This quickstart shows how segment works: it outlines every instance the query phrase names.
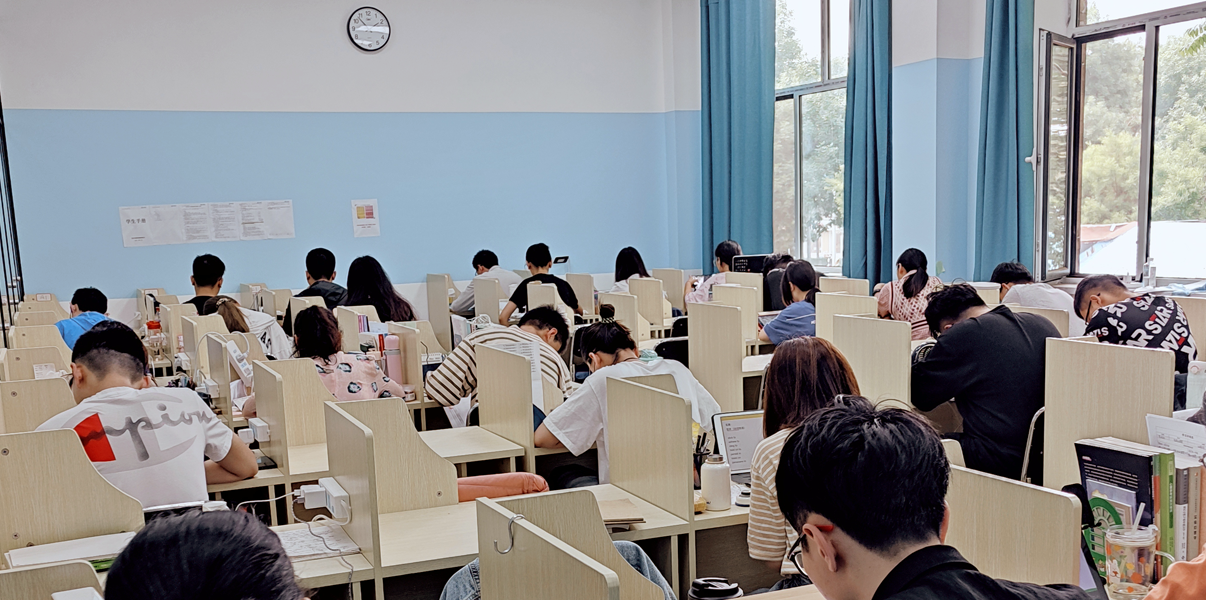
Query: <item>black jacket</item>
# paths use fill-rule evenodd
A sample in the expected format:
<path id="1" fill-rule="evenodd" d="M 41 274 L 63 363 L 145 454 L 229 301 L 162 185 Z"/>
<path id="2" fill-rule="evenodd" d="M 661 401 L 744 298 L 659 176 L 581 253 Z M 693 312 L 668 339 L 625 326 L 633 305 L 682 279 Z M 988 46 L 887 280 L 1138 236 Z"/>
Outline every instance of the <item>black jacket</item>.
<path id="1" fill-rule="evenodd" d="M 923 548 L 906 557 L 884 578 L 872 600 L 927 600 L 931 599 L 954 600 L 1088 600 L 1089 596 L 1077 586 L 1065 584 L 1045 586 L 994 579 L 978 571 L 952 547 L 939 545 Z"/>
<path id="2" fill-rule="evenodd" d="M 327 307 L 332 310 L 336 307 L 345 305 L 349 294 L 344 287 L 330 281 L 321 280 L 316 282 L 297 294 L 296 297 L 307 297 L 322 296 Z M 292 335 L 292 322 L 291 307 L 287 307 L 283 324 L 283 329 L 287 335 Z"/>

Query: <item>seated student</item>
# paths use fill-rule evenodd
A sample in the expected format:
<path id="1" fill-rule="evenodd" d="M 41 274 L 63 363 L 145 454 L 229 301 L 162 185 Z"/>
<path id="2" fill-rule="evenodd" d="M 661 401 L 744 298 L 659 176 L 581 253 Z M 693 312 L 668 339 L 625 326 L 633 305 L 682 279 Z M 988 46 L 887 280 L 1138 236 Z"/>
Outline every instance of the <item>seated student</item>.
<path id="1" fill-rule="evenodd" d="M 674 377 L 679 395 L 690 403 L 692 419 L 704 430 L 711 430 L 711 416 L 720 411 L 717 402 L 687 368 L 677 361 L 659 358 L 648 362 L 641 360 L 629 330 L 619 323 L 609 322 L 596 323 L 586 328 L 581 337 L 581 353 L 586 357 L 591 373 L 581 387 L 550 413 L 534 434 L 534 445 L 543 448 L 565 447 L 577 457 L 597 444 L 598 454 L 597 481 L 589 482 L 590 476 L 578 478 L 576 486 L 609 483 L 609 467 L 607 445 L 607 379 L 660 374 L 669 374 Z"/>
<path id="2" fill-rule="evenodd" d="M 346 306 L 355 306 L 370 305 L 375 307 L 380 322 L 404 322 L 416 320 L 414 309 L 410 303 L 398 293 L 379 262 L 371 256 L 363 256 L 354 260 L 349 267 L 347 278 L 347 295 Z"/>
<path id="3" fill-rule="evenodd" d="M 805 336 L 814 336 L 816 319 L 815 298 L 817 291 L 817 275 L 809 261 L 799 260 L 790 263 L 785 270 L 781 282 L 781 293 L 786 307 L 769 323 L 758 332 L 758 339 L 778 345 L 789 339 Z"/>
<path id="4" fill-rule="evenodd" d="M 210 298 L 219 294 L 223 281 L 225 266 L 221 259 L 211 254 L 206 254 L 195 257 L 192 266 L 193 273 L 190 280 L 195 292 L 194 297 L 186 301 L 196 307 L 198 314 L 202 314 L 205 303 Z"/>
<path id="5" fill-rule="evenodd" d="M 109 600 L 191 600 L 248 599 L 302 600 L 305 593 L 297 586 L 295 570 L 278 536 L 251 514 L 243 512 L 216 511 L 161 518 L 152 521 L 136 534 L 114 561 L 105 581 L 105 598 Z"/>
<path id="6" fill-rule="evenodd" d="M 1172 297 L 1148 294 L 1136 295 L 1129 291 L 1120 279 L 1112 275 L 1094 275 L 1084 279 L 1078 284 L 1074 299 L 1076 314 L 1086 322 L 1086 335 L 1098 337 L 1099 341 L 1119 345 L 1167 349 L 1175 353 L 1175 373 L 1184 374 L 1188 372 L 1189 362 L 1197 359 L 1196 345 L 1185 313 Z"/>
<path id="7" fill-rule="evenodd" d="M 393 397 L 406 397 L 408 393 L 401 384 L 384 375 L 374 360 L 363 354 L 346 353 L 342 351 L 342 335 L 332 311 L 322 307 L 312 306 L 299 312 L 296 318 L 294 340 L 297 358 L 310 358 L 314 360 L 320 378 L 327 389 L 340 401 Z"/>
<path id="8" fill-rule="evenodd" d="M 994 268 L 990 281 L 1000 285 L 1000 304 L 1016 304 L 1023 307 L 1065 310 L 1069 315 L 1069 337 L 1078 337 L 1084 335 L 1085 323 L 1077 315 L 1072 296 L 1045 283 L 1035 282 L 1026 266 L 1017 262 L 1002 262 Z"/>
<path id="9" fill-rule="evenodd" d="M 332 310 L 337 306 L 347 306 L 347 290 L 333 281 L 336 275 L 336 259 L 332 252 L 324 248 L 315 248 L 306 255 L 306 270 L 305 275 L 309 287 L 298 293 L 295 297 L 310 297 L 321 296 L 328 309 Z M 287 307 L 283 322 L 283 328 L 287 335 L 292 335 L 292 322 L 291 307 Z"/>
<path id="10" fill-rule="evenodd" d="M 95 288 L 82 288 L 76 290 L 72 297 L 70 305 L 71 318 L 58 321 L 55 325 L 68 348 L 73 348 L 77 338 L 98 323 L 109 319 L 106 315 L 108 306 L 107 297 L 99 290 Z"/>
<path id="11" fill-rule="evenodd" d="M 239 438 L 218 419 L 197 393 L 189 389 L 155 387 L 147 372 L 146 352 L 137 334 L 127 326 L 115 321 L 104 321 L 79 337 L 72 354 L 72 390 L 77 406 L 48 419 L 37 430 L 74 429 L 98 472 L 117 488 L 140 501 L 145 510 L 198 506 L 208 500 L 206 484 L 238 482 L 258 473 L 255 456 Z"/>
<path id="12" fill-rule="evenodd" d="M 852 369 L 842 354 L 828 340 L 812 337 L 787 340 L 777 348 L 766 372 L 764 403 L 764 438 L 754 451 L 751 461 L 751 492 L 747 541 L 750 558 L 767 563 L 784 577 L 773 589 L 783 589 L 810 584 L 807 576 L 795 568 L 786 554 L 797 538 L 795 529 L 789 526 L 779 508 L 775 482 L 783 446 L 789 434 L 812 412 L 830 405 L 841 395 L 859 395 L 859 388 Z"/>
<path id="13" fill-rule="evenodd" d="M 937 277 L 932 277 L 927 274 L 927 258 L 923 252 L 915 248 L 910 248 L 902 252 L 897 262 L 897 280 L 877 286 L 875 295 L 878 302 L 878 313 L 880 317 L 909 322 L 912 326 L 912 340 L 923 340 L 929 336 L 925 316 L 927 297 L 941 287 L 942 283 Z"/>
<path id="14" fill-rule="evenodd" d="M 726 284 L 726 273 L 730 272 L 732 268 L 733 257 L 743 254 L 741 246 L 733 240 L 727 240 L 719 243 L 714 251 L 714 262 L 717 272 L 707 278 L 697 277 L 689 278 L 685 285 L 684 292 L 684 304 L 695 303 L 704 303 L 710 300 L 711 290 L 714 285 Z"/>
<path id="15" fill-rule="evenodd" d="M 790 553 L 792 563 L 808 575 L 825 598 L 849 600 L 977 599 L 1004 600 L 1088 600 L 1085 592 L 1074 585 L 1059 584 L 1047 586 L 996 580 L 975 570 L 954 548 L 944 545 L 950 512 L 945 502 L 951 471 L 941 441 L 924 417 L 899 409 L 878 410 L 863 398 L 843 398 L 835 405 L 812 413 L 787 437 L 776 478 L 780 509 L 800 537 Z"/>
<path id="16" fill-rule="evenodd" d="M 911 402 L 921 410 L 932 410 L 953 398 L 963 420 L 963 431 L 958 437 L 968 467 L 1015 480 L 1020 478 L 1025 444 L 1032 417 L 1044 404 L 1046 338 L 1060 336 L 1055 327 L 1045 317 L 1027 313 L 1015 313 L 1002 304 L 989 310 L 974 288 L 967 284 L 951 285 L 930 295 L 925 315 L 936 342 L 926 358 L 912 366 Z"/>
<path id="17" fill-rule="evenodd" d="M 522 278 L 513 271 L 499 267 L 497 255 L 493 251 L 483 249 L 476 253 L 471 261 L 476 274 L 474 279 L 481 278 L 488 278 L 498 280 L 503 295 L 509 297 L 520 283 Z M 475 317 L 475 302 L 474 281 L 472 280 L 450 305 L 450 311 L 455 314 L 467 317 Z"/>
<path id="18" fill-rule="evenodd" d="M 273 316 L 241 307 L 238 302 L 229 296 L 220 295 L 212 298 L 206 302 L 203 314 L 216 314 L 221 315 L 229 333 L 247 333 L 257 338 L 266 356 L 273 360 L 288 358 L 293 355 L 293 346 L 291 338 L 286 334 Z"/>
<path id="19" fill-rule="evenodd" d="M 539 342 L 542 377 L 564 392 L 568 391 L 573 378 L 565 362 L 558 353 L 569 340 L 569 328 L 562 314 L 548 306 L 534 307 L 525 313 L 517 326 L 506 327 L 498 326 L 483 329 L 466 336 L 438 367 L 426 377 L 425 391 L 428 397 L 444 406 L 453 406 L 459 404 L 462 398 L 469 398 L 472 404 L 477 402 L 477 382 L 476 348 L 479 344 Z"/>
<path id="20" fill-rule="evenodd" d="M 651 277 L 638 250 L 630 246 L 622 249 L 617 255 L 614 273 L 614 283 L 607 293 L 619 293 L 626 294 L 630 293 L 629 280 L 636 278 L 647 278 Z M 666 291 L 663 289 L 663 310 L 666 315 L 680 316 L 681 313 L 675 314 L 678 310 L 672 308 L 666 297 Z"/>
<path id="21" fill-rule="evenodd" d="M 526 254 L 526 266 L 532 272 L 532 276 L 520 282 L 506 305 L 500 313 L 498 321 L 502 324 L 507 324 L 512 314 L 517 310 L 523 311 L 527 310 L 528 298 L 528 284 L 533 282 L 556 285 L 560 297 L 563 303 L 577 314 L 582 314 L 579 302 L 570 284 L 566 281 L 549 273 L 553 261 L 548 245 L 539 243 L 528 247 Z"/>

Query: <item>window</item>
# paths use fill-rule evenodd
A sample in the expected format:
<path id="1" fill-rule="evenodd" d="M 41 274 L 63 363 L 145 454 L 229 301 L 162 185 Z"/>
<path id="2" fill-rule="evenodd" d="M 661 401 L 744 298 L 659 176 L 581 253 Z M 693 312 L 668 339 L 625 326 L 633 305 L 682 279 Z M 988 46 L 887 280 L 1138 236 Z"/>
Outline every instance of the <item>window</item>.
<path id="1" fill-rule="evenodd" d="M 845 87 L 852 21 L 850 0 L 776 0 L 776 93 L 774 139 L 773 204 L 774 250 L 811 261 L 817 267 L 840 267 L 842 263 L 843 231 Z"/>
<path id="2" fill-rule="evenodd" d="M 1068 39 L 1042 31 L 1040 63 L 1040 117 L 1041 151 L 1036 224 L 1045 235 L 1037 248 L 1047 279 L 1069 273 L 1139 275 L 1149 262 L 1161 278 L 1206 279 L 1206 185 L 1206 50 L 1206 5 L 1177 1 L 1079 0 L 1081 24 Z"/>

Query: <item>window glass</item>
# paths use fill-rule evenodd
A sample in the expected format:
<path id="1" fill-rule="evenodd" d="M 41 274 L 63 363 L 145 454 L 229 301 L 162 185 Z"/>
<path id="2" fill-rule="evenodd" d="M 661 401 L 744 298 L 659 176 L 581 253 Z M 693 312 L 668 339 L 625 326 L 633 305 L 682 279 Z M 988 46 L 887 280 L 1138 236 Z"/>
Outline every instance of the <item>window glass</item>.
<path id="1" fill-rule="evenodd" d="M 801 169 L 801 255 L 816 266 L 840 266 L 842 254 L 844 167 L 844 133 L 846 89 L 831 90 L 800 97 L 800 135 L 799 158 Z"/>
<path id="2" fill-rule="evenodd" d="M 1067 234 L 1067 194 L 1070 126 L 1072 49 L 1066 46 L 1052 45 L 1050 80 L 1049 89 L 1050 105 L 1048 115 L 1047 189 L 1046 230 L 1046 267 L 1049 272 L 1067 268 L 1066 238 Z"/>
<path id="3" fill-rule="evenodd" d="M 830 0 L 830 78 L 839 78 L 847 76 L 847 68 L 849 52 L 851 17 L 850 0 Z"/>
<path id="4" fill-rule="evenodd" d="M 1080 13 L 1079 20 L 1080 24 L 1084 25 L 1124 18 L 1186 5 L 1193 4 L 1194 0 L 1079 0 Z"/>
<path id="5" fill-rule="evenodd" d="M 797 246 L 797 234 L 799 225 L 796 198 L 796 159 L 794 107 L 794 98 L 789 97 L 775 103 L 774 145 L 773 150 L 773 211 L 774 251 L 795 255 Z"/>
<path id="6" fill-rule="evenodd" d="M 820 81 L 821 38 L 820 34 L 821 0 L 776 0 L 776 66 L 775 89 L 783 89 Z"/>

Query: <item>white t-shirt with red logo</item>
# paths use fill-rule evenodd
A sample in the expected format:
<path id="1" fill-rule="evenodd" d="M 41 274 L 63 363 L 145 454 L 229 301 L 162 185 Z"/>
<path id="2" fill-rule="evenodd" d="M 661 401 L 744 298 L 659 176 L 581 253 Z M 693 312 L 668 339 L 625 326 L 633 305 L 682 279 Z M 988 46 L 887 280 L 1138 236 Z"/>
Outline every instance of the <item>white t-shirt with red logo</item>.
<path id="1" fill-rule="evenodd" d="M 79 436 L 86 452 L 98 472 L 117 488 L 140 501 L 145 510 L 200 505 L 208 499 L 204 468 L 205 458 L 220 461 L 225 458 L 232 444 L 232 432 L 212 411 L 196 393 L 188 389 L 155 387 L 139 390 L 127 387 L 117 387 L 104 390 L 43 423 L 37 430 L 72 429 Z"/>

